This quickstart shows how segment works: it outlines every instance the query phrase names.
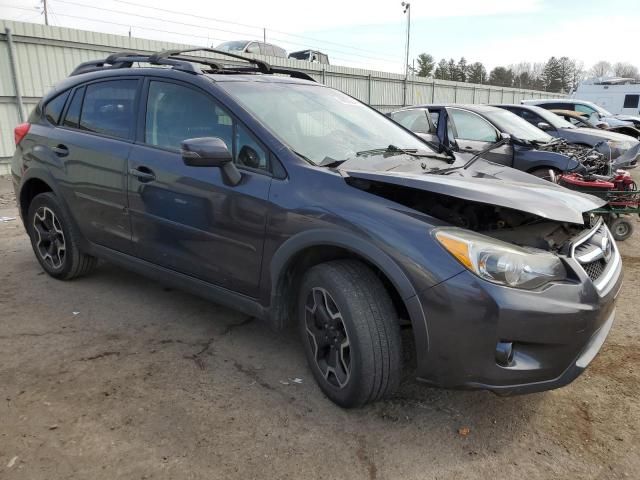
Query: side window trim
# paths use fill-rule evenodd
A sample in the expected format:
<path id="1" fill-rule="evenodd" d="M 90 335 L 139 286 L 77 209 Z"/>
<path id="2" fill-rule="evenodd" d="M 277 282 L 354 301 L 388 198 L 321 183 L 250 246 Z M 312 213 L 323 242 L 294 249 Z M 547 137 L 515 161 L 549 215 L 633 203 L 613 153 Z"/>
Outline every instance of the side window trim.
<path id="1" fill-rule="evenodd" d="M 144 80 L 140 95 L 140 105 L 138 109 L 136 135 L 133 143 L 146 147 L 179 154 L 179 150 L 151 144 L 145 142 L 146 116 L 148 101 L 149 88 L 152 81 L 174 84 L 198 92 L 211 98 L 222 111 L 231 118 L 233 127 L 232 132 L 232 144 L 230 150 L 234 158 L 236 158 L 235 145 L 235 138 L 237 129 L 237 125 L 241 125 L 245 130 L 264 150 L 269 162 L 270 170 L 256 169 L 242 165 L 235 165 L 240 169 L 272 177 L 274 176 L 274 163 L 272 159 L 274 158 L 281 163 L 273 153 L 255 134 L 251 129 L 234 114 L 213 94 L 195 85 L 177 80 L 162 77 L 146 76 Z M 279 170 L 284 170 L 280 163 Z"/>
<path id="2" fill-rule="evenodd" d="M 81 84 L 81 85 L 74 87 L 71 92 L 69 99 L 66 103 L 61 119 L 58 127 L 76 131 L 79 131 L 79 129 L 65 125 L 64 122 L 66 121 L 69 110 L 72 104 L 76 94 L 81 91 L 82 97 L 80 103 L 80 113 L 84 102 L 84 96 L 86 89 L 85 84 Z M 77 119 L 79 121 L 80 114 Z"/>
<path id="3" fill-rule="evenodd" d="M 55 127 L 59 126 L 64 116 L 67 107 L 70 103 L 70 99 L 74 90 L 75 89 L 68 89 L 60 93 L 51 99 L 45 104 L 43 105 L 42 112 L 42 117 L 47 122 Z M 62 96 L 66 96 L 62 107 L 60 110 L 57 121 L 54 123 L 48 120 L 47 115 L 47 109 L 49 105 Z"/>

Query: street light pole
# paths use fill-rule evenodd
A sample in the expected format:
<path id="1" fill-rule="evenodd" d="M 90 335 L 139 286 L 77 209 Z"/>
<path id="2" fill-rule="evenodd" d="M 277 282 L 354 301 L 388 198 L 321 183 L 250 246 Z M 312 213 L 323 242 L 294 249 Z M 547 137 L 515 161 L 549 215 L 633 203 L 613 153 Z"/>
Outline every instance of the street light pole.
<path id="1" fill-rule="evenodd" d="M 49 26 L 48 13 L 48 9 L 47 0 L 43 0 L 43 7 L 44 13 L 45 25 Z"/>
<path id="2" fill-rule="evenodd" d="M 409 73 L 409 64 L 410 38 L 410 30 L 411 16 L 410 3 L 404 1 L 400 4 L 404 7 L 403 13 L 407 13 L 407 31 L 406 40 L 405 63 L 405 78 L 403 106 L 406 106 L 407 94 L 408 79 Z"/>

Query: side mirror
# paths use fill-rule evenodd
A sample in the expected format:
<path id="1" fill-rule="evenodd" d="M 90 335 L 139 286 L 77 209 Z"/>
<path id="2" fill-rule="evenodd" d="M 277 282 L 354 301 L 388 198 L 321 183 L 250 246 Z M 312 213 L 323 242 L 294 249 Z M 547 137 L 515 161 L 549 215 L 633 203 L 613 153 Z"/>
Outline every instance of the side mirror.
<path id="1" fill-rule="evenodd" d="M 511 136 L 509 133 L 501 132 L 499 134 L 499 140 L 501 140 L 510 141 L 512 137 Z"/>
<path id="2" fill-rule="evenodd" d="M 182 142 L 182 158 L 185 165 L 196 167 L 217 167 L 222 169 L 223 180 L 226 184 L 235 186 L 241 181 L 241 175 L 233 162 L 232 156 L 223 140 L 216 137 L 202 137 L 198 138 L 187 139 Z"/>
<path id="3" fill-rule="evenodd" d="M 545 122 L 539 122 L 537 125 L 538 128 L 544 131 L 547 131 L 552 129 L 551 125 L 549 123 Z"/>

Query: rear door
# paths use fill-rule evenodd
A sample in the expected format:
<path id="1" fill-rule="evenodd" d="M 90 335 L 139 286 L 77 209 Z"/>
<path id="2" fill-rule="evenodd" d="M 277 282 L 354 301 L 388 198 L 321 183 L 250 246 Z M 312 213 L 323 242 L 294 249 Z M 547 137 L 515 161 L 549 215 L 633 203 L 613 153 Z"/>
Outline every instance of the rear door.
<path id="1" fill-rule="evenodd" d="M 258 295 L 264 237 L 268 212 L 268 194 L 272 178 L 270 153 L 244 125 L 240 123 L 207 92 L 183 83 L 151 78 L 145 81 L 143 104 L 136 144 L 132 149 L 128 164 L 129 171 L 128 190 L 134 242 L 137 256 L 154 264 L 254 297 Z M 225 185 L 219 168 L 185 166 L 179 149 L 183 140 L 197 137 L 219 137 L 225 142 L 242 174 L 241 184 L 234 186 Z"/>
<path id="2" fill-rule="evenodd" d="M 57 155 L 62 159 L 65 171 L 64 180 L 61 185 L 73 214 L 84 237 L 93 243 L 127 253 L 132 251 L 130 222 L 127 211 L 126 176 L 127 159 L 133 143 L 135 120 L 141 81 L 138 77 L 123 77 L 97 81 L 78 86 L 71 91 L 59 127 L 54 129 L 49 140 Z"/>
<path id="3" fill-rule="evenodd" d="M 499 140 L 499 133 L 495 127 L 485 119 L 476 113 L 456 108 L 447 108 L 448 115 L 454 130 L 454 136 L 460 152 L 474 153 L 478 153 Z M 483 158 L 498 163 L 509 166 L 513 165 L 513 150 L 511 146 L 507 144 L 500 147 L 484 155 Z"/>

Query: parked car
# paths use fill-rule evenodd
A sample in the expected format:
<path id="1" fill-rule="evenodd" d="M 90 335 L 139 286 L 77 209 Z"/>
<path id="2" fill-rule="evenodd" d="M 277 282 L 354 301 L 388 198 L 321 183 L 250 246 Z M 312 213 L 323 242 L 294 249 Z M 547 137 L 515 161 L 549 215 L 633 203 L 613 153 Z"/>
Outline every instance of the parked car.
<path id="1" fill-rule="evenodd" d="M 570 143 L 596 148 L 612 160 L 612 169 L 635 167 L 640 156 L 640 141 L 623 134 L 598 129 L 578 127 L 560 117 L 551 111 L 536 106 L 524 105 L 495 105 L 513 113 L 552 136 L 556 138 L 561 138 Z"/>
<path id="2" fill-rule="evenodd" d="M 596 356 L 614 322 L 615 300 L 621 285 L 621 258 L 605 224 L 591 212 L 605 203 L 596 197 L 577 193 L 510 168 L 466 155 L 438 154 L 416 136 L 372 108 L 343 93 L 317 83 L 303 73 L 251 59 L 243 69 L 220 70 L 219 59 L 181 59 L 182 50 L 153 54 L 118 54 L 82 65 L 41 99 L 26 123 L 15 128 L 16 149 L 11 166 L 18 207 L 39 264 L 53 278 L 68 280 L 89 273 L 101 258 L 269 322 L 273 328 L 297 327 L 311 371 L 322 391 L 338 405 L 353 408 L 391 393 L 400 381 L 403 358 L 400 325 L 412 327 L 418 378 L 443 387 L 480 388 L 503 394 L 532 392 L 559 387 L 574 380 Z"/>
<path id="3" fill-rule="evenodd" d="M 586 128 L 597 128 L 630 136 L 637 139 L 640 139 L 640 130 L 634 127 L 628 126 L 611 127 L 606 122 L 599 120 L 593 121 L 590 116 L 585 113 L 575 111 L 555 109 L 550 111 L 577 127 Z"/>
<path id="4" fill-rule="evenodd" d="M 272 44 L 259 41 L 242 40 L 238 41 L 230 41 L 219 44 L 215 49 L 232 53 L 246 53 L 287 58 L 287 54 L 286 50 L 278 46 Z"/>
<path id="5" fill-rule="evenodd" d="M 500 140 L 503 134 L 511 136 L 515 142 L 507 142 L 483 155 L 488 160 L 521 170 L 542 178 L 550 178 L 550 171 L 563 172 L 576 170 L 581 165 L 579 160 L 559 152 L 541 150 L 547 146 L 556 150 L 564 150 L 563 145 L 553 145 L 553 137 L 510 112 L 496 107 L 485 105 L 425 105 L 409 107 L 390 113 L 391 118 L 441 149 L 477 154 Z"/>
<path id="6" fill-rule="evenodd" d="M 520 104 L 539 106 L 546 109 L 551 110 L 555 109 L 572 110 L 588 114 L 594 121 L 601 120 L 613 127 L 622 126 L 631 126 L 640 127 L 640 116 L 630 115 L 614 114 L 602 107 L 594 103 L 587 101 L 568 98 L 563 99 L 546 99 L 522 100 Z"/>
<path id="7" fill-rule="evenodd" d="M 316 50 L 301 50 L 289 54 L 289 58 L 317 63 L 325 64 L 329 64 L 328 54 L 323 53 Z"/>

